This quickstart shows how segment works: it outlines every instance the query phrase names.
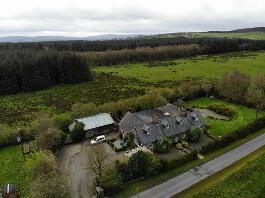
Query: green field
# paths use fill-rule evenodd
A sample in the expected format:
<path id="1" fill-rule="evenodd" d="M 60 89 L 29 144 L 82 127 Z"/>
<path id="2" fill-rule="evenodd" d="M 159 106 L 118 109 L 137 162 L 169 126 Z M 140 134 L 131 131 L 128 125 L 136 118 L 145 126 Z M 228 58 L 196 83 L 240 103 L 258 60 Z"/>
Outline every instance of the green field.
<path id="1" fill-rule="evenodd" d="M 222 120 L 218 120 L 211 118 L 207 118 L 206 120 L 210 127 L 208 131 L 211 135 L 218 136 L 222 136 L 230 133 L 242 127 L 244 127 L 249 123 L 255 120 L 256 118 L 256 110 L 252 109 L 242 106 L 228 103 L 221 100 L 217 100 L 217 99 L 212 100 L 208 98 L 199 98 L 188 103 L 189 106 L 194 107 L 198 107 L 203 108 L 210 104 L 217 103 L 222 103 L 230 105 L 236 109 L 237 113 L 236 117 L 233 119 L 228 121 Z M 261 115 L 261 114 L 262 113 L 258 114 Z"/>
<path id="2" fill-rule="evenodd" d="M 1 148 L 0 151 L 0 167 L 1 165 L 0 172 L 0 187 L 6 184 L 16 184 L 19 189 L 22 190 L 28 187 L 29 183 L 27 176 L 23 167 L 24 164 L 22 152 L 20 146 L 8 146 L 10 147 Z"/>
<path id="3" fill-rule="evenodd" d="M 98 67 L 93 70 L 99 73 L 103 72 L 108 73 L 113 73 L 120 76 L 127 78 L 135 78 L 143 81 L 152 82 L 161 82 L 162 84 L 168 81 L 182 82 L 183 81 L 196 81 L 221 78 L 225 73 L 230 72 L 236 70 L 241 71 L 247 73 L 251 75 L 255 75 L 261 73 L 265 73 L 265 53 L 261 52 L 253 53 L 246 52 L 244 53 L 232 53 L 215 56 L 200 56 L 189 59 L 182 59 L 171 61 L 166 62 L 161 62 L 150 64 L 132 64 L 124 66 L 102 67 Z"/>
<path id="4" fill-rule="evenodd" d="M 192 36 L 195 37 L 221 37 L 238 38 L 251 39 L 264 40 L 265 38 L 265 32 L 248 32 L 244 33 L 192 33 Z"/>
<path id="5" fill-rule="evenodd" d="M 223 180 L 222 180 L 208 188 L 203 189 L 198 193 L 190 197 L 192 198 L 210 198 L 214 197 L 223 198 L 248 198 L 252 197 L 259 198 L 264 198 L 265 194 L 265 165 L 264 167 L 265 161 L 265 153 L 264 153 L 256 159 L 252 161 L 248 162 L 248 164 L 242 167 L 242 168 Z"/>
<path id="6" fill-rule="evenodd" d="M 220 78 L 227 72 L 238 70 L 254 76 L 261 73 L 265 73 L 265 52 L 246 52 L 242 53 L 231 53 L 215 56 L 201 56 L 188 59 L 182 59 L 170 61 L 165 61 L 153 63 L 127 65 L 111 67 L 97 67 L 92 69 L 98 74 L 94 81 L 73 85 L 63 85 L 54 87 L 46 90 L 27 93 L 21 93 L 14 95 L 0 97 L 0 124 L 19 125 L 25 125 L 34 118 L 35 113 L 43 111 L 53 113 L 60 113 L 70 111 L 72 105 L 78 102 L 87 103 L 92 102 L 96 104 L 100 104 L 141 95 L 145 94 L 146 91 L 156 87 L 176 87 L 184 81 L 191 81 L 194 83 Z"/>

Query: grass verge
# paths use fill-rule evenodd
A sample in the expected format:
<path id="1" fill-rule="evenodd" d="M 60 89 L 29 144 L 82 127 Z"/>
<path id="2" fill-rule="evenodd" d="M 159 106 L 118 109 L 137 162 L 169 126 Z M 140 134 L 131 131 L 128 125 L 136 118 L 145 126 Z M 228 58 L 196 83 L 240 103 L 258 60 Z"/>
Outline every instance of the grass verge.
<path id="1" fill-rule="evenodd" d="M 265 175 L 263 171 L 264 171 L 265 156 L 265 146 L 260 149 L 256 151 L 242 159 L 238 161 L 229 167 L 197 184 L 173 197 L 176 198 L 198 198 L 205 197 L 203 198 L 212 197 L 223 197 L 227 198 L 240 197 L 258 197 L 262 188 L 261 184 L 264 184 Z M 265 186 L 263 186 L 263 191 L 265 190 Z"/>

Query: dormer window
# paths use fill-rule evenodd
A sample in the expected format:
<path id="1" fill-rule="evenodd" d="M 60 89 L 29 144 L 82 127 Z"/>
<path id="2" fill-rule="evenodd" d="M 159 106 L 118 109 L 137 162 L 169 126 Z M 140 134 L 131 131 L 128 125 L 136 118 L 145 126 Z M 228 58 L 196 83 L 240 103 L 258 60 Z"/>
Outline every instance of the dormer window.
<path id="1" fill-rule="evenodd" d="M 192 113 L 191 116 L 193 120 L 198 121 L 198 115 L 194 113 Z"/>
<path id="2" fill-rule="evenodd" d="M 164 120 L 164 122 L 163 120 L 161 124 L 165 127 L 168 128 L 170 128 L 170 126 L 169 122 Z"/>
<path id="3" fill-rule="evenodd" d="M 181 124 L 183 120 L 182 118 L 178 117 L 176 117 L 176 122 L 179 124 Z"/>
<path id="4" fill-rule="evenodd" d="M 144 125 L 142 129 L 143 129 L 144 132 L 148 135 L 149 135 L 151 131 L 151 127 L 146 125 Z"/>

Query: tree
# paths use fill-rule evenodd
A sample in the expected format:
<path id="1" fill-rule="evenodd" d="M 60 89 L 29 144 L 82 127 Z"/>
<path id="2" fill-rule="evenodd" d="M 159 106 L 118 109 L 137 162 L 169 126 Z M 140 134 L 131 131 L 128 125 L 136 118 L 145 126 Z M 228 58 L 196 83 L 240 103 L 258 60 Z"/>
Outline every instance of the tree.
<path id="1" fill-rule="evenodd" d="M 105 162 L 108 155 L 107 154 L 103 144 L 97 144 L 99 145 L 90 146 L 88 152 L 88 167 L 101 178 L 106 165 Z"/>
<path id="2" fill-rule="evenodd" d="M 49 151 L 41 151 L 34 153 L 30 159 L 26 161 L 25 166 L 26 170 L 28 171 L 31 176 L 33 180 L 38 179 L 36 178 L 50 175 L 49 176 L 57 174 L 58 168 L 56 160 L 56 157 Z"/>
<path id="3" fill-rule="evenodd" d="M 57 175 L 53 175 L 55 176 L 47 177 L 40 177 L 33 182 L 30 189 L 30 193 L 31 197 L 42 198 L 70 198 L 70 189 L 66 179 L 61 176 Z"/>
<path id="4" fill-rule="evenodd" d="M 99 112 L 97 106 L 95 104 L 91 103 L 85 104 L 81 103 L 77 103 L 73 105 L 71 109 L 72 110 L 72 114 L 71 114 L 74 119 L 83 117 L 90 116 L 97 114 Z"/>
<path id="5" fill-rule="evenodd" d="M 132 155 L 129 159 L 128 163 L 128 167 L 131 171 L 131 175 L 132 179 L 138 178 L 143 176 L 156 174 L 160 168 L 161 167 L 160 160 L 153 154 L 148 152 L 138 151 L 138 152 Z"/>
<path id="6" fill-rule="evenodd" d="M 65 137 L 65 134 L 61 131 L 57 129 L 53 128 L 50 128 L 40 133 L 38 133 L 35 139 L 36 144 L 39 149 L 44 150 L 50 150 L 54 152 L 59 149 L 62 145 L 64 141 Z"/>
<path id="7" fill-rule="evenodd" d="M 70 138 L 75 142 L 79 142 L 83 140 L 85 138 L 85 134 L 84 129 L 85 124 L 81 122 L 76 121 L 76 122 L 73 129 L 70 134 Z"/>
<path id="8" fill-rule="evenodd" d="M 230 101 L 237 102 L 244 102 L 245 96 L 248 90 L 250 82 L 250 76 L 244 73 L 237 71 L 232 72 L 234 73 L 225 74 L 225 75 L 218 83 L 218 90 L 220 95 Z"/>
<path id="9" fill-rule="evenodd" d="M 195 130 L 194 128 L 191 132 L 187 133 L 186 140 L 187 142 L 198 143 L 200 141 L 201 135 L 201 129 L 197 128 Z"/>

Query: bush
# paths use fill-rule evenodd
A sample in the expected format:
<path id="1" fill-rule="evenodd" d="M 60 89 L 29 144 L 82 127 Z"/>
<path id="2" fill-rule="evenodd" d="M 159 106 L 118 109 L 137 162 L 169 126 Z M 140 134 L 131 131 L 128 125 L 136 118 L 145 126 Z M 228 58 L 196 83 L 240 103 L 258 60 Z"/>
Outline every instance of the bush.
<path id="1" fill-rule="evenodd" d="M 197 159 L 198 157 L 198 153 L 196 150 L 192 152 L 182 157 L 181 157 L 174 159 L 162 159 L 161 162 L 161 170 L 164 171 L 168 171 L 175 168 L 179 167 L 186 163 Z"/>
<path id="2" fill-rule="evenodd" d="M 187 133 L 186 137 L 186 141 L 192 143 L 198 143 L 200 140 L 201 134 L 201 132 L 202 134 L 201 129 L 197 128 L 195 130 L 194 128 L 191 132 Z"/>
<path id="3" fill-rule="evenodd" d="M 235 117 L 237 112 L 236 113 L 236 109 L 234 107 L 224 104 L 219 103 L 215 103 L 213 104 L 207 105 L 206 108 L 207 109 L 211 110 L 219 114 L 229 117 L 231 119 Z"/>
<path id="4" fill-rule="evenodd" d="M 62 147 L 65 139 L 65 134 L 61 131 L 57 129 L 53 128 L 50 128 L 38 134 L 37 135 L 35 139 L 36 144 L 38 149 L 45 150 L 50 150 L 54 152 L 58 150 L 58 149 Z"/>
<path id="5" fill-rule="evenodd" d="M 70 138 L 75 142 L 79 142 L 81 141 L 85 138 L 84 125 L 85 127 L 84 123 L 76 121 L 74 128 L 71 132 L 70 134 Z"/>
<path id="6" fill-rule="evenodd" d="M 245 96 L 247 92 L 250 85 L 250 76 L 244 73 L 237 71 L 233 71 L 235 72 L 227 74 L 220 80 L 219 81 L 217 87 L 218 93 L 220 96 L 225 98 L 230 101 L 240 103 L 245 103 Z"/>
<path id="7" fill-rule="evenodd" d="M 121 175 L 116 172 L 118 171 L 111 170 L 107 172 L 109 173 L 105 175 L 100 178 L 97 178 L 97 180 L 98 186 L 99 186 L 104 189 L 104 193 L 106 196 L 110 196 L 114 194 L 123 190 L 124 190 L 125 186 L 125 184 L 123 183 Z"/>
<path id="8" fill-rule="evenodd" d="M 39 177 L 55 175 L 57 173 L 58 169 L 57 165 L 56 158 L 51 152 L 47 151 L 41 151 L 34 153 L 30 159 L 26 161 L 25 166 L 26 170 L 28 171 L 31 176 L 33 180 L 38 178 Z"/>
<path id="9" fill-rule="evenodd" d="M 0 124 L 0 147 L 2 147 L 15 144 L 19 143 L 17 141 L 17 131 L 14 129 Z"/>
<path id="10" fill-rule="evenodd" d="M 231 144 L 231 143 L 244 138 L 251 134 L 252 134 L 264 128 L 265 128 L 265 115 L 264 117 L 256 119 L 256 120 L 248 124 L 247 126 L 237 130 L 230 134 L 222 137 L 222 138 L 208 144 L 202 147 L 201 152 L 202 154 L 206 154 L 214 151 L 218 149 L 223 148 L 229 144 Z"/>
<path id="11" fill-rule="evenodd" d="M 172 140 L 168 138 L 165 138 L 161 141 L 157 141 L 154 145 L 154 151 L 155 153 L 164 154 L 169 152 L 172 147 Z"/>
<path id="12" fill-rule="evenodd" d="M 68 127 L 72 122 L 71 115 L 68 113 L 62 113 L 64 114 L 59 114 L 54 116 L 53 119 L 53 121 L 56 127 L 66 133 L 70 132 L 69 131 Z"/>
<path id="13" fill-rule="evenodd" d="M 131 156 L 129 159 L 128 164 L 128 168 L 130 169 L 131 173 L 132 179 L 134 179 L 145 176 L 149 175 L 153 175 L 157 173 L 159 171 L 160 167 L 161 166 L 160 161 L 154 154 L 147 152 L 139 151 Z"/>
<path id="14" fill-rule="evenodd" d="M 85 117 L 94 115 L 98 113 L 99 113 L 99 111 L 97 107 L 94 103 L 82 104 L 84 103 L 77 103 L 73 105 L 71 109 L 72 111 L 71 110 L 71 115 L 73 119 Z"/>
<path id="15" fill-rule="evenodd" d="M 33 182 L 30 189 L 30 197 L 39 198 L 70 198 L 70 189 L 66 179 L 61 176 L 57 175 L 54 175 L 50 177 L 40 177 Z"/>

